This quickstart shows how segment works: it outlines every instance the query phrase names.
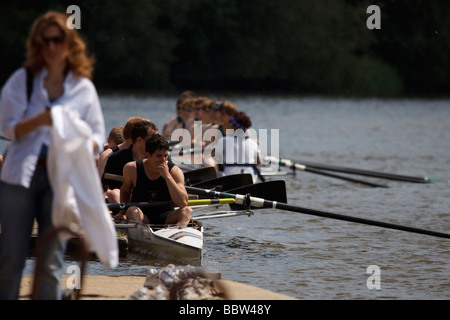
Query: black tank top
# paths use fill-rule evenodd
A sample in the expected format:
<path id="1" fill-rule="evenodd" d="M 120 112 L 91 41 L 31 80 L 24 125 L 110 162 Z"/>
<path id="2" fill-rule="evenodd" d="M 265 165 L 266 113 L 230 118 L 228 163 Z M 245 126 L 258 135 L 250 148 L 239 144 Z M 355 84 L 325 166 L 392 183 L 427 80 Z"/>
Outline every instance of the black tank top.
<path id="1" fill-rule="evenodd" d="M 136 162 L 137 173 L 136 184 L 133 190 L 131 202 L 139 202 L 172 201 L 165 179 L 161 177 L 161 176 L 155 180 L 149 179 L 146 174 L 144 169 L 143 160 L 140 160 Z M 169 161 L 168 163 L 169 173 L 175 164 Z"/>

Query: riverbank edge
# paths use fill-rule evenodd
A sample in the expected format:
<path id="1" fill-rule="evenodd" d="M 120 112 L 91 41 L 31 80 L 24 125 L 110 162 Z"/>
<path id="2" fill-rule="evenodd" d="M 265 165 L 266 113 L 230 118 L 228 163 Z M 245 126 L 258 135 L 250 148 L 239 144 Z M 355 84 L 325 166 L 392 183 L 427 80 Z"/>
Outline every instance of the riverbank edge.
<path id="1" fill-rule="evenodd" d="M 83 277 L 83 281 L 80 300 L 128 300 L 132 293 L 143 287 L 145 282 L 146 276 L 113 276 L 87 275 Z M 272 292 L 272 291 L 249 285 L 228 280 L 217 280 L 222 287 L 226 290 L 230 300 L 299 300 L 287 295 Z M 33 275 L 23 275 L 20 288 L 20 300 L 30 300 L 33 284 Z M 69 275 L 63 275 L 62 280 L 62 284 L 64 289 Z"/>

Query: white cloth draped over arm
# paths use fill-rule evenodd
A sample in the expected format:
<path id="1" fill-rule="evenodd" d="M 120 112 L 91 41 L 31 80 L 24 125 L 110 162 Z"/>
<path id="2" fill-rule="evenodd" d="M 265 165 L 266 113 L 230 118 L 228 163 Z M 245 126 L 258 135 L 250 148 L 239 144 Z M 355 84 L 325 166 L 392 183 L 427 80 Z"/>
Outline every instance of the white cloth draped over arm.
<path id="1" fill-rule="evenodd" d="M 52 212 L 53 224 L 57 226 L 65 226 L 72 228 L 76 225 L 81 229 L 90 248 L 96 253 L 103 265 L 109 268 L 114 268 L 118 263 L 118 246 L 115 228 L 110 214 L 105 202 L 100 180 L 96 169 L 92 142 L 93 136 L 91 126 L 81 119 L 78 113 L 65 106 L 57 105 L 51 108 L 53 124 L 50 136 L 50 143 L 47 160 L 49 169 L 49 177 L 54 193 Z"/>

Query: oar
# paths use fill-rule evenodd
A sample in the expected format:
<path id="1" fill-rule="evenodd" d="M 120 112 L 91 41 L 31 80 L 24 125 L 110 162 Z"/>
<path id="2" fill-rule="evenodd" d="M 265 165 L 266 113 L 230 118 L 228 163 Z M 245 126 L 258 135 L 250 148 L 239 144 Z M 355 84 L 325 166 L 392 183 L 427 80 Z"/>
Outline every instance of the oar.
<path id="1" fill-rule="evenodd" d="M 215 198 L 235 198 L 236 203 L 248 206 L 253 206 L 263 208 L 271 208 L 295 212 L 322 217 L 352 222 L 391 229 L 426 235 L 434 236 L 442 238 L 450 239 L 450 234 L 433 231 L 400 225 L 361 218 L 343 215 L 290 205 L 280 202 L 267 200 L 263 198 L 254 197 L 249 195 L 236 194 L 224 192 L 221 192 L 193 187 L 186 187 L 189 193 L 206 195 Z"/>
<path id="2" fill-rule="evenodd" d="M 193 183 L 197 183 L 213 179 L 217 177 L 217 175 L 216 171 L 214 167 L 203 167 L 205 168 L 201 168 L 183 172 L 185 179 L 186 182 Z M 105 179 L 117 181 L 121 182 L 124 180 L 123 179 L 122 175 L 113 174 L 105 172 L 104 177 Z"/>
<path id="3" fill-rule="evenodd" d="M 253 183 L 253 180 L 251 174 L 238 174 L 232 175 L 219 177 L 212 179 L 210 179 L 196 183 L 194 186 L 205 188 L 219 187 L 223 190 L 228 190 L 239 187 L 248 185 Z M 107 179 L 117 181 L 123 181 L 123 176 L 109 173 L 105 173 L 104 177 Z M 185 181 L 186 185 L 190 183 L 190 179 Z M 196 176 L 193 170 L 191 178 Z M 210 169 L 215 170 L 214 167 Z M 207 175 L 203 176 L 207 178 Z"/>
<path id="4" fill-rule="evenodd" d="M 332 171 L 367 176 L 399 181 L 418 183 L 425 183 L 442 181 L 442 180 L 425 177 L 421 177 L 388 173 L 352 168 L 330 165 L 314 163 L 306 162 L 301 162 L 310 167 L 322 170 Z"/>
<path id="5" fill-rule="evenodd" d="M 193 216 L 193 219 L 198 221 L 202 220 L 211 219 L 240 216 L 245 215 L 250 217 L 250 216 L 254 214 L 253 211 L 249 210 L 241 210 L 239 211 L 218 211 L 210 213 L 201 214 L 199 215 Z"/>
<path id="6" fill-rule="evenodd" d="M 106 204 L 110 210 L 124 210 L 130 207 L 135 206 L 143 209 L 150 208 L 155 208 L 164 206 L 165 207 L 174 207 L 173 202 L 169 201 L 162 201 L 158 202 L 138 202 L 122 203 L 118 203 Z M 196 199 L 188 200 L 188 206 L 210 205 L 225 204 L 231 204 L 235 203 L 235 199 L 231 198 L 225 198 L 221 199 Z"/>
<path id="7" fill-rule="evenodd" d="M 184 171 L 184 173 L 185 181 L 191 183 L 189 184 L 193 184 L 217 178 L 217 173 L 214 167 L 204 167 L 197 169 L 188 171 Z"/>
<path id="8" fill-rule="evenodd" d="M 118 181 L 121 182 L 123 181 L 123 177 L 120 175 L 108 173 L 105 172 L 104 174 L 104 178 L 110 180 Z"/>
<path id="9" fill-rule="evenodd" d="M 229 190 L 222 190 L 229 193 L 240 194 L 249 194 L 255 197 L 263 198 L 272 201 L 287 203 L 287 199 L 286 184 L 284 180 L 273 180 L 260 183 L 244 186 Z M 232 210 L 238 210 L 249 209 L 243 205 L 234 203 L 229 205 Z M 253 206 L 249 206 L 253 209 L 260 209 L 260 208 Z"/>
<path id="10" fill-rule="evenodd" d="M 315 168 L 312 168 L 304 164 L 296 163 L 294 161 L 287 159 L 280 159 L 273 157 L 265 157 L 266 160 L 278 162 L 279 166 L 284 166 L 292 169 L 299 170 L 312 173 L 330 177 L 343 180 L 352 182 L 364 185 L 373 187 L 377 187 L 388 188 L 387 186 L 370 182 L 352 178 L 334 174 L 324 172 Z"/>
<path id="11" fill-rule="evenodd" d="M 173 141 L 168 141 L 169 147 L 172 147 L 180 143 L 181 142 L 183 141 L 180 140 L 171 140 Z"/>
<path id="12" fill-rule="evenodd" d="M 195 184 L 190 185 L 200 188 L 214 188 L 221 191 L 224 191 L 244 186 L 253 184 L 253 179 L 251 174 L 236 174 L 232 175 L 228 175 L 200 182 Z"/>

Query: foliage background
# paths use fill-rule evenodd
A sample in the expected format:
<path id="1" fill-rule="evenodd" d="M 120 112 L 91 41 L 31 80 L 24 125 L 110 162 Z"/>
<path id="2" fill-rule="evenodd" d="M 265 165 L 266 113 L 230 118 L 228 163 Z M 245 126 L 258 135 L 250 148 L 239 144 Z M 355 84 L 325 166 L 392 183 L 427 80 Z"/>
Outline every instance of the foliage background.
<path id="1" fill-rule="evenodd" d="M 151 0 L 63 1 L 41 0 L 37 1 L 3 0 L 0 5 L 0 84 L 4 83 L 12 72 L 22 65 L 25 54 L 25 41 L 33 20 L 48 10 L 66 11 L 68 5 L 75 4 L 81 8 L 81 35 L 87 41 L 89 50 L 96 58 L 95 83 L 100 90 L 142 90 L 148 92 L 163 92 L 188 89 L 202 91 L 234 91 L 304 95 L 375 96 L 443 96 L 449 94 L 450 72 L 450 2 L 445 0 L 367 0 Z M 381 30 L 370 30 L 366 27 L 367 7 L 374 4 L 381 8 Z"/>

